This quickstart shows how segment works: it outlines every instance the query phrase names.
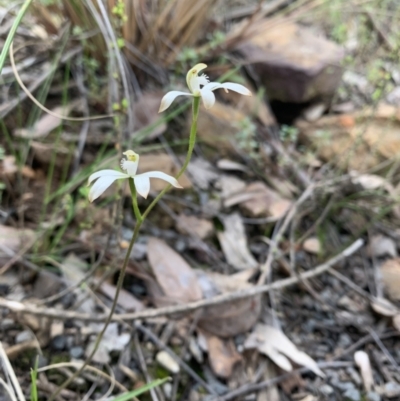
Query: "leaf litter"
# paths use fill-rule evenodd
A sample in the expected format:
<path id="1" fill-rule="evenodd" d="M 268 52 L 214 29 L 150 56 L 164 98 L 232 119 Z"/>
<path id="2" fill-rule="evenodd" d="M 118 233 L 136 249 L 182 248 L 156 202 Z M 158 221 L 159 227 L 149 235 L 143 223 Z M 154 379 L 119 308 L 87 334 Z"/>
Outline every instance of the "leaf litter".
<path id="1" fill-rule="evenodd" d="M 196 155 L 181 183 L 186 189 L 181 198 L 172 192 L 153 213 L 128 264 L 128 275 L 117 304 L 117 312 L 150 311 L 155 307 L 182 305 L 257 289 L 261 266 L 273 251 L 269 283 L 276 283 L 289 273 L 292 279 L 341 252 L 354 239 L 368 236 L 368 245 L 358 253 L 345 258 L 321 276 L 309 280 L 310 286 L 300 285 L 205 307 L 194 313 L 144 319 L 141 333 L 136 323 L 111 323 L 96 358 L 97 363 L 110 363 L 120 381 L 130 387 L 159 376 L 161 366 L 176 377 L 174 385 L 160 397 L 183 393 L 191 400 L 201 399 L 210 387 L 224 399 L 243 399 L 253 392 L 258 400 L 286 398 L 304 400 L 347 398 L 399 397 L 396 340 L 400 327 L 397 265 L 400 246 L 398 198 L 400 188 L 397 165 L 399 117 L 394 88 L 390 87 L 389 106 L 382 100 L 370 107 L 375 84 L 365 62 L 353 66 L 357 74 L 346 71 L 337 93 L 342 71 L 338 66 L 344 49 L 323 36 L 317 16 L 310 25 L 311 12 L 298 8 L 293 18 L 275 15 L 273 4 L 265 17 L 264 4 L 253 17 L 240 3 L 241 26 L 228 24 L 226 41 L 209 50 L 210 77 L 229 70 L 231 61 L 212 62 L 221 49 L 237 49 L 245 56 L 246 76 L 239 69 L 232 79 L 249 86 L 248 76 L 254 85 L 254 96 L 245 98 L 219 93 L 215 108 L 201 111 Z M 70 175 L 69 163 L 85 127 L 45 114 L 39 119 L 25 113 L 30 107 L 12 83 L 12 69 L 7 67 L 4 89 L 0 94 L 4 121 L 16 150 L 27 157 L 16 157 L 6 141 L 1 141 L 0 234 L 0 300 L 60 311 L 56 320 L 2 309 L 0 340 L 15 359 L 20 378 L 31 368 L 20 357 L 24 351 L 38 347 L 31 341 L 33 332 L 50 364 L 56 357 L 84 359 L 101 327 L 78 319 L 63 320 L 63 310 L 94 316 L 105 313 L 115 295 L 118 271 L 135 223 L 126 204 L 117 213 L 105 197 L 103 205 L 87 207 L 80 188 L 87 175 Z M 126 10 L 133 23 L 120 28 L 127 44 L 123 56 L 131 62 L 135 75 L 127 77 L 141 96 L 135 96 L 126 112 L 134 122 L 117 134 L 115 120 L 90 120 L 80 168 L 84 173 L 103 145 L 109 150 L 121 147 L 120 138 L 135 143 L 144 138 L 141 168 L 176 174 L 184 158 L 182 142 L 186 116 L 162 123 L 156 109 L 168 76 L 158 64 L 146 65 L 146 59 L 130 54 L 131 42 L 156 54 L 162 66 L 177 66 L 171 61 L 181 49 L 185 55 L 184 39 L 196 44 L 190 24 L 210 28 L 210 36 L 220 23 L 214 19 L 203 22 L 210 2 L 199 2 L 200 12 L 191 13 L 185 2 L 164 12 L 172 36 L 160 18 L 167 42 L 147 31 L 149 22 L 134 13 L 151 13 L 138 8 Z M 84 70 L 80 50 L 67 50 L 59 66 L 68 61 L 72 70 L 67 103 L 63 99 L 63 69 L 56 70 L 45 105 L 60 115 L 107 112 L 119 85 L 112 70 L 107 78 L 87 63 L 87 55 L 104 65 L 107 41 L 95 33 L 96 47 L 85 48 Z M 15 38 L 17 69 L 33 91 L 50 76 L 49 56 L 59 43 L 50 39 L 59 33 L 62 19 L 56 5 L 47 13 L 28 14 Z M 62 189 L 77 206 L 68 210 L 68 199 L 60 196 L 43 214 L 42 199 L 63 185 L 63 176 L 72 180 L 74 189 Z M 98 32 L 90 13 L 74 14 L 68 2 L 64 2 L 69 17 L 80 27 L 84 15 L 89 32 Z M 389 62 L 380 65 L 379 73 L 390 75 L 390 86 L 399 86 L 399 70 Z M 281 328 L 264 323 L 265 309 L 271 307 Z M 303 204 L 296 203 L 305 187 L 313 182 L 312 196 Z M 386 33 L 379 28 L 378 41 L 371 40 L 366 46 L 383 41 Z M 122 376 L 117 366 L 129 366 L 130 376 Z M 12 111 L 18 104 L 23 112 L 19 122 Z M 49 375 L 41 385 L 59 381 L 57 376 Z M 46 186 L 53 163 L 55 174 L 50 187 Z M 1 13 L 6 26 L 12 22 L 9 13 Z M 333 65 L 333 79 L 321 79 Z M 176 72 L 187 63 L 181 54 Z M 196 375 L 198 370 L 207 381 L 205 387 Z M 202 246 L 193 246 L 193 237 L 201 238 Z M 21 349 L 14 339 L 16 332 L 23 341 Z M 86 278 L 87 269 L 94 267 L 94 277 Z M 381 25 L 390 31 L 394 25 L 386 21 Z M 30 34 L 36 43 L 24 46 Z M 169 351 L 183 358 L 179 365 Z M 76 213 L 71 221 L 66 217 L 73 208 Z M 184 18 L 172 19 L 171 9 Z M 47 230 L 42 239 L 35 236 L 43 229 Z M 165 187 L 155 182 L 155 192 Z M 371 33 L 379 26 L 373 19 Z M 119 215 L 118 225 L 112 217 L 115 212 Z M 344 45 L 352 56 L 349 40 Z M 77 400 L 83 397 L 75 387 Z M 60 131 L 60 142 L 53 140 Z"/>

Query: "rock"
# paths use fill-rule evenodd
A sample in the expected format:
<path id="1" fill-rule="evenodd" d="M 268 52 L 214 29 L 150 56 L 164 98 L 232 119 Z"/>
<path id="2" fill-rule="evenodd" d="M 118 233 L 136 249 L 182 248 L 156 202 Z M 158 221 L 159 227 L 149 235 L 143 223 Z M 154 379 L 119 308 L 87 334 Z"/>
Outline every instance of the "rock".
<path id="1" fill-rule="evenodd" d="M 240 130 L 240 125 L 244 123 L 245 119 L 247 118 L 245 114 L 236 108 L 216 102 L 212 108 L 208 109 L 202 109 L 198 119 L 198 135 L 201 140 L 212 147 L 217 148 L 222 153 L 234 152 L 235 148 L 232 144 L 232 139 L 235 143 L 235 137 Z"/>
<path id="2" fill-rule="evenodd" d="M 332 394 L 333 394 L 334 390 L 330 385 L 326 384 L 322 385 L 319 389 L 322 393 L 323 394 L 327 396 L 328 396 Z"/>
<path id="3" fill-rule="evenodd" d="M 400 396 L 400 384 L 399 384 L 395 382 L 387 382 L 383 387 L 383 392 L 384 396 L 389 397 L 387 398 L 392 398 Z"/>
<path id="4" fill-rule="evenodd" d="M 22 331 L 17 334 L 15 340 L 16 344 L 17 344 L 29 341 L 34 339 L 35 337 L 31 331 L 29 330 L 24 330 L 26 331 Z"/>
<path id="5" fill-rule="evenodd" d="M 54 350 L 61 351 L 65 349 L 67 343 L 67 339 L 66 336 L 62 335 L 57 335 L 59 336 L 54 337 L 51 342 L 51 346 Z"/>
<path id="6" fill-rule="evenodd" d="M 315 34 L 311 30 L 291 22 L 276 24 L 272 27 L 270 19 L 263 19 L 252 27 L 254 34 L 249 36 L 248 40 L 239 44 L 237 50 L 246 58 L 246 63 L 250 64 L 266 90 L 270 100 L 278 100 L 284 102 L 303 103 L 319 97 L 329 97 L 333 95 L 339 85 L 342 75 L 341 61 L 344 56 L 344 50 L 335 43 Z"/>
<path id="7" fill-rule="evenodd" d="M 70 353 L 71 358 L 76 359 L 80 359 L 82 358 L 84 354 L 84 350 L 82 347 L 78 346 L 73 346 L 69 351 L 69 355 Z"/>
<path id="8" fill-rule="evenodd" d="M 359 390 L 355 388 L 350 388 L 344 392 L 343 395 L 345 399 L 345 400 L 352 401 L 360 401 L 361 399 L 361 394 Z"/>
<path id="9" fill-rule="evenodd" d="M 371 391 L 366 394 L 366 396 L 367 400 L 370 401 L 381 401 L 381 397 L 378 393 Z"/>
<path id="10" fill-rule="evenodd" d="M 189 233 L 194 234 L 200 238 L 204 239 L 212 235 L 213 231 L 214 231 L 214 227 L 211 221 L 203 219 L 193 216 L 188 216 L 184 214 L 180 214 L 178 218 L 177 229 L 180 233 L 187 235 Z"/>
<path id="11" fill-rule="evenodd" d="M 173 388 L 171 383 L 167 382 L 162 385 L 163 391 L 167 399 L 171 399 L 172 398 L 172 394 Z"/>
<path id="12" fill-rule="evenodd" d="M 174 374 L 175 374 L 179 373 L 180 369 L 180 367 L 178 363 L 174 360 L 170 354 L 165 351 L 161 351 L 157 353 L 156 357 L 156 361 L 163 367 L 170 372 Z"/>

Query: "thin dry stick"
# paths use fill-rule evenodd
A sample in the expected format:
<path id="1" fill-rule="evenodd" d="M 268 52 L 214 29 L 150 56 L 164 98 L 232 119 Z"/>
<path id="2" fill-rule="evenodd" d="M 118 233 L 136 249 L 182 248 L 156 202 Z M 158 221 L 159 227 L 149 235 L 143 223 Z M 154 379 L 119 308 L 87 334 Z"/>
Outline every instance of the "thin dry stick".
<path id="1" fill-rule="evenodd" d="M 20 401 L 26 401 L 22 390 L 20 386 L 17 378 L 11 364 L 5 351 L 1 341 L 0 342 L 0 360 L 1 360 L 5 370 L 7 373 L 9 377 L 14 388 L 14 390 L 19 400 Z"/>
<path id="2" fill-rule="evenodd" d="M 13 44 L 12 42 L 9 50 L 9 54 L 10 60 L 14 75 L 18 83 L 27 96 L 31 99 L 34 104 L 47 113 L 53 116 L 63 120 L 72 121 L 84 121 L 102 119 L 107 118 L 114 117 L 114 114 L 93 116 L 89 117 L 80 117 L 75 118 L 71 117 L 67 117 L 60 114 L 54 112 L 48 109 L 44 106 L 35 98 L 22 81 L 15 64 L 13 49 Z"/>
<path id="3" fill-rule="evenodd" d="M 112 376 L 106 373 L 101 370 L 89 365 L 83 369 L 91 371 L 104 378 L 110 381 L 111 385 L 119 388 L 123 392 L 128 392 L 128 389 L 116 380 L 114 376 L 112 370 Z M 42 368 L 38 368 L 38 372 L 42 372 L 53 369 L 57 369 L 67 367 L 79 368 L 84 364 L 80 362 L 62 362 L 56 364 L 48 365 Z"/>
<path id="4" fill-rule="evenodd" d="M 165 307 L 137 312 L 114 315 L 111 321 L 145 319 L 163 316 L 173 315 L 178 313 L 189 312 L 202 308 L 216 305 L 240 299 L 248 298 L 274 290 L 280 290 L 298 283 L 300 278 L 302 280 L 315 277 L 325 272 L 334 265 L 352 255 L 363 246 L 364 242 L 361 238 L 352 244 L 337 255 L 326 262 L 309 271 L 300 274 L 299 277 L 292 277 L 277 281 L 271 284 L 261 285 L 235 292 L 216 296 L 215 297 L 185 304 Z M 0 308 L 7 308 L 15 312 L 32 314 L 62 320 L 75 319 L 85 321 L 103 321 L 107 318 L 107 314 L 99 315 L 98 316 L 87 314 L 78 313 L 73 311 L 64 311 L 52 308 L 40 308 L 15 301 L 11 301 L 0 297 Z"/>
<path id="5" fill-rule="evenodd" d="M 271 266 L 275 256 L 280 241 L 289 224 L 295 215 L 297 209 L 303 202 L 309 198 L 315 189 L 315 185 L 311 183 L 303 193 L 299 199 L 293 204 L 286 216 L 283 223 L 279 229 L 275 236 L 272 240 L 267 259 L 265 263 L 261 268 L 262 273 L 259 279 L 258 283 L 263 284 L 268 276 L 270 272 Z"/>
<path id="6" fill-rule="evenodd" d="M 310 370 L 305 367 L 284 374 L 262 382 L 258 383 L 246 384 L 236 389 L 231 391 L 224 395 L 216 398 L 212 398 L 211 401 L 226 401 L 240 397 L 244 397 L 245 395 L 250 393 L 254 393 L 279 383 L 291 377 L 295 374 L 298 374 L 307 372 Z M 345 361 L 346 362 L 337 361 L 339 362 L 324 362 L 317 364 L 321 368 L 339 368 L 350 367 L 354 366 L 354 363 Z"/>

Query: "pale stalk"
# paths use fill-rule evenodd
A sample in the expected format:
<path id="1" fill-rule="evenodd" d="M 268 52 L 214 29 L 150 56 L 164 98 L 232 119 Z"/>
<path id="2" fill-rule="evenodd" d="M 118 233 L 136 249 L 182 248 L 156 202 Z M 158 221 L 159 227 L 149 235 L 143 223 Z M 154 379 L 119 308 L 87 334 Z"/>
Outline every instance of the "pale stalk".
<path id="1" fill-rule="evenodd" d="M 80 368 L 62 384 L 59 387 L 54 394 L 50 397 L 48 401 L 53 401 L 60 393 L 64 389 L 89 365 L 100 344 L 100 343 L 116 309 L 117 303 L 124 279 L 129 259 L 134 245 L 138 237 L 141 226 L 151 210 L 172 186 L 170 184 L 160 192 L 147 208 L 143 214 L 140 213 L 137 202 L 136 189 L 133 180 L 129 178 L 129 184 L 132 196 L 133 208 L 134 213 L 137 220 L 133 234 L 127 250 L 116 286 L 116 290 L 113 302 L 103 328 L 97 337 L 92 351 Z M 199 111 L 200 97 L 193 97 L 193 118 L 190 133 L 189 145 L 187 155 L 184 164 L 176 176 L 176 180 L 183 175 L 191 159 L 196 141 L 197 127 L 197 123 Z"/>

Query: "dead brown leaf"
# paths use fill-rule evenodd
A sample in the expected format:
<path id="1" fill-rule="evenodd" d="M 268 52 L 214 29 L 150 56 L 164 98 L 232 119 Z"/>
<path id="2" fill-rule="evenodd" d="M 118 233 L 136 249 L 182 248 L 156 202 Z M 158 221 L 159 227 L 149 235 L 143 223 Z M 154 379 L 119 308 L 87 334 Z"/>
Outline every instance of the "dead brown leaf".
<path id="1" fill-rule="evenodd" d="M 231 301 L 229 303 L 206 307 L 199 321 L 199 326 L 208 332 L 220 337 L 231 337 L 247 331 L 252 328 L 257 321 L 261 310 L 261 296 L 254 296 L 256 297 L 246 299 Z M 249 269 L 232 275 L 224 275 L 217 273 L 205 271 L 197 271 L 199 285 L 201 286 L 204 298 L 210 298 L 219 294 L 233 292 L 251 287 L 253 284 L 247 282 L 254 273 L 254 269 Z"/>
<path id="2" fill-rule="evenodd" d="M 289 200 L 282 198 L 279 194 L 268 187 L 262 182 L 255 182 L 246 186 L 246 188 L 238 193 L 236 193 L 226 199 L 224 203 L 225 207 L 229 207 L 238 204 L 240 204 L 246 212 L 252 216 L 268 216 L 275 220 L 281 219 L 291 206 L 292 202 Z"/>
<path id="3" fill-rule="evenodd" d="M 120 291 L 117 303 L 126 311 L 140 311 L 145 309 L 143 303 L 126 290 L 122 288 Z M 105 295 L 113 300 L 115 298 L 116 288 L 115 286 L 106 282 L 103 282 L 100 287 L 100 291 Z M 97 282 L 97 280 L 94 281 Z"/>
<path id="4" fill-rule="evenodd" d="M 227 379 L 231 376 L 234 368 L 242 359 L 241 355 L 237 352 L 234 344 L 232 340 L 230 339 L 223 340 L 216 336 L 208 334 L 203 332 L 206 338 L 207 342 L 208 354 L 211 367 L 214 372 L 217 376 L 222 378 Z"/>
<path id="5" fill-rule="evenodd" d="M 155 276 L 158 283 L 168 300 L 178 303 L 192 302 L 202 299 L 202 291 L 195 273 L 185 260 L 174 250 L 163 241 L 156 238 L 150 238 L 147 245 L 147 255 L 152 271 Z"/>
<path id="6" fill-rule="evenodd" d="M 300 131 L 300 136 L 303 140 L 308 141 L 316 148 L 318 156 L 324 160 L 332 162 L 343 168 L 361 171 L 375 166 L 387 159 L 395 158 L 400 153 L 400 109 L 381 103 L 376 109 L 367 109 L 350 114 L 326 116 L 315 122 L 298 121 L 296 125 Z M 368 176 L 361 178 L 360 184 L 374 187 L 383 183 L 375 177 Z"/>
<path id="7" fill-rule="evenodd" d="M 144 92 L 141 96 L 137 101 L 132 104 L 133 112 L 135 118 L 134 123 L 134 130 L 140 130 L 145 128 L 152 124 L 156 123 L 160 118 L 158 111 L 160 104 L 162 98 L 164 94 L 163 92 Z M 148 133 L 145 140 L 150 140 L 155 138 L 162 134 L 166 130 L 167 126 L 165 122 L 161 122 Z"/>
<path id="8" fill-rule="evenodd" d="M 0 263 L 5 264 L 12 256 L 23 248 L 23 246 L 34 241 L 35 237 L 35 231 L 28 229 L 22 229 L 9 226 L 1 225 L 0 223 Z"/>
<path id="9" fill-rule="evenodd" d="M 4 177 L 11 180 L 18 170 L 18 166 L 16 164 L 16 160 L 14 156 L 5 156 L 1 162 L 0 167 L 0 177 Z"/>
<path id="10" fill-rule="evenodd" d="M 62 119 L 53 115 L 45 113 L 34 125 L 33 127 L 28 129 L 24 128 L 14 130 L 14 136 L 26 139 L 37 139 L 45 137 L 62 123 Z M 68 116 L 68 115 L 75 105 L 76 104 L 69 104 L 65 106 L 58 106 L 51 110 L 52 112 L 62 116 Z"/>
<path id="11" fill-rule="evenodd" d="M 382 280 L 385 286 L 390 298 L 393 300 L 400 300 L 400 258 L 394 258 L 388 260 L 381 265 L 380 269 Z"/>
<path id="12" fill-rule="evenodd" d="M 383 298 L 374 298 L 371 302 L 371 306 L 374 311 L 379 314 L 383 316 L 392 317 L 400 313 L 400 310 L 393 304 L 387 300 Z"/>
<path id="13" fill-rule="evenodd" d="M 378 257 L 388 256 L 393 257 L 397 257 L 397 251 L 395 242 L 392 238 L 379 234 L 377 235 L 373 235 L 370 239 L 368 249 L 369 256 Z"/>
<path id="14" fill-rule="evenodd" d="M 198 218 L 194 216 L 188 216 L 184 214 L 180 214 L 178 217 L 177 228 L 178 231 L 183 234 L 193 234 L 197 236 L 201 239 L 204 239 L 212 235 L 214 231 L 214 226 L 209 220 Z"/>
<path id="15" fill-rule="evenodd" d="M 368 354 L 364 351 L 359 351 L 355 352 L 354 357 L 355 362 L 356 364 L 359 368 L 360 369 L 363 382 L 366 393 L 367 392 L 371 391 L 374 384 L 373 375 L 371 366 Z"/>
<path id="16" fill-rule="evenodd" d="M 224 232 L 218 232 L 217 235 L 223 251 L 228 263 L 238 270 L 252 268 L 258 266 L 258 263 L 250 252 L 247 245 L 247 240 L 243 223 L 239 214 L 235 213 L 225 217 L 223 220 L 224 228 Z"/>
<path id="17" fill-rule="evenodd" d="M 292 371 L 293 367 L 289 359 L 290 359 L 299 365 L 307 367 L 317 375 L 321 377 L 326 377 L 320 369 L 315 361 L 305 353 L 299 350 L 283 332 L 273 327 L 262 324 L 258 324 L 245 342 L 245 348 L 256 348 L 263 354 L 267 356 L 277 364 L 282 369 L 286 371 Z"/>
<path id="18" fill-rule="evenodd" d="M 318 255 L 321 251 L 321 245 L 319 240 L 315 237 L 311 237 L 304 241 L 303 245 L 303 249 L 307 252 Z"/>

